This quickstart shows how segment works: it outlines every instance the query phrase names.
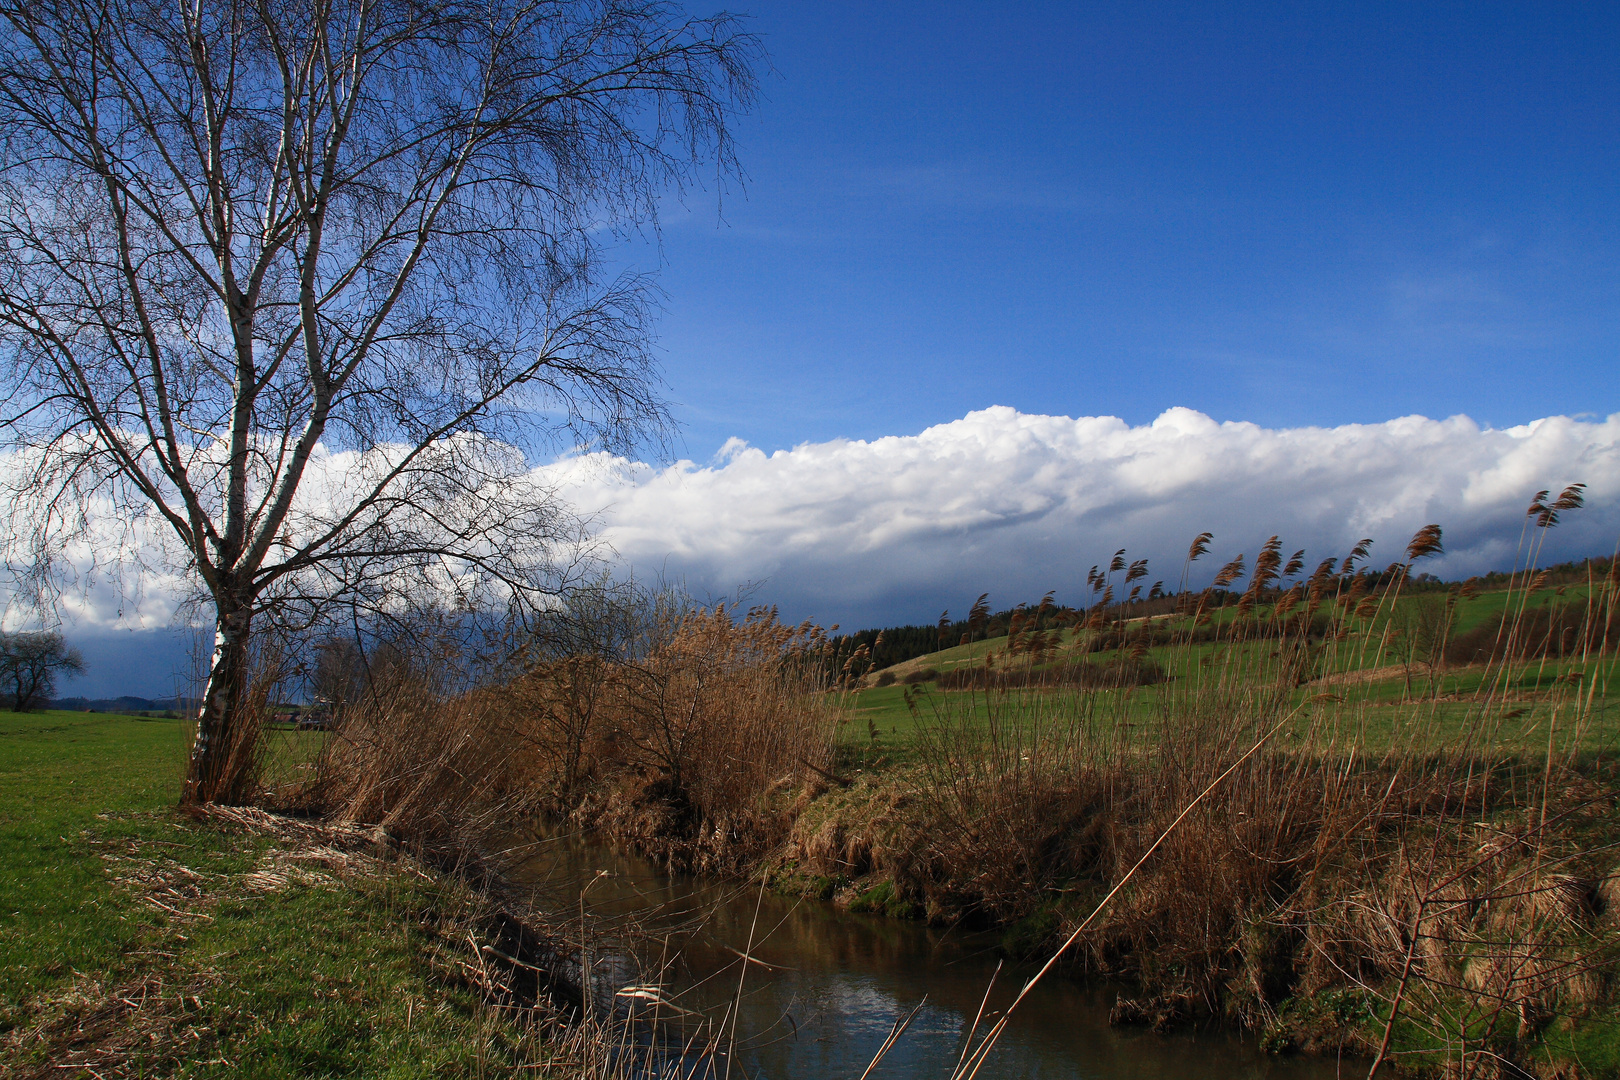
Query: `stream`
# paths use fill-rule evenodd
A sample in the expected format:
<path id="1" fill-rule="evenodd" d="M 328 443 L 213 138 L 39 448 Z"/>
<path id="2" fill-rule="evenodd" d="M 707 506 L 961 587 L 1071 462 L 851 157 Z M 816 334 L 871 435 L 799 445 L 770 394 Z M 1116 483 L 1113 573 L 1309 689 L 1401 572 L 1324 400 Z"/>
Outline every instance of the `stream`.
<path id="1" fill-rule="evenodd" d="M 706 1015 L 711 1030 L 737 1001 L 735 1075 L 766 1080 L 858 1080 L 897 1020 L 927 1000 L 872 1077 L 949 1077 L 999 962 L 993 938 L 842 910 L 828 901 L 789 899 L 744 886 L 666 875 L 643 859 L 570 835 L 538 841 L 520 876 L 600 926 L 613 927 L 633 918 L 641 928 L 635 948 L 591 956 L 594 1005 L 612 1000 L 618 1009 L 656 1007 L 660 1017 L 684 1017 L 690 1030 Z M 1111 1028 L 1107 1018 L 1119 987 L 1048 975 L 1019 1007 L 979 1076 L 1004 1078 L 1183 1078 L 1187 1080 L 1318 1080 L 1357 1075 L 1366 1064 L 1305 1057 L 1281 1057 L 1261 1053 L 1254 1038 L 1209 1029 L 1160 1035 L 1145 1028 Z M 986 1013 L 1005 1007 L 1035 967 L 1007 964 L 998 976 Z M 744 952 L 760 961 L 744 965 Z"/>

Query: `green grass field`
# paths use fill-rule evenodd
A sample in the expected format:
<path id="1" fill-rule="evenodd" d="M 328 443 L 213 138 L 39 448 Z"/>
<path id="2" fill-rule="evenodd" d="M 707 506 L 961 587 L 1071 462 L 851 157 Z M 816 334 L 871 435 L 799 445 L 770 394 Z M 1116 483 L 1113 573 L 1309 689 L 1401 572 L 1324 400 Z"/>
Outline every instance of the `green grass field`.
<path id="1" fill-rule="evenodd" d="M 1386 630 L 1418 604 L 1436 602 L 1433 596 L 1401 599 L 1392 614 L 1369 620 L 1325 657 L 1317 677 L 1291 693 L 1290 704 L 1298 710 L 1298 730 L 1334 734 L 1354 731 L 1363 747 L 1374 752 L 1413 739 L 1437 747 L 1486 732 L 1495 750 L 1532 755 L 1571 749 L 1574 738 L 1584 753 L 1620 753 L 1620 703 L 1610 699 L 1620 662 L 1613 652 L 1586 663 L 1568 658 L 1516 664 L 1506 673 L 1479 665 L 1441 669 L 1433 675 L 1419 662 L 1405 662 L 1388 645 Z M 844 756 L 905 758 L 919 729 L 943 715 L 985 717 L 990 709 L 1072 708 L 1076 690 L 941 691 L 933 680 L 907 687 L 906 678 L 991 663 L 1003 671 L 1029 665 L 1026 659 L 1008 656 L 1005 636 L 949 648 L 893 666 L 893 684 L 874 686 L 875 676 L 844 696 L 848 719 L 839 732 Z M 1122 690 L 1090 690 L 1092 714 L 1146 733 L 1164 712 L 1167 695 L 1191 693 L 1206 678 L 1266 679 L 1275 670 L 1266 663 L 1274 644 L 1264 641 L 1240 646 L 1211 642 L 1149 648 L 1146 654 L 1170 676 L 1165 683 Z M 1453 639 L 1499 615 L 1511 601 L 1504 591 L 1466 598 L 1457 603 L 1451 635 Z M 1574 586 L 1532 594 L 1525 609 L 1586 601 L 1588 589 Z M 1076 658 L 1104 664 L 1121 656 L 1118 651 L 1083 653 L 1074 648 L 1086 632 L 1070 630 L 1060 633 L 1060 649 Z M 1571 722 L 1572 677 L 1595 689 L 1578 732 Z M 1230 624 L 1236 609 L 1227 606 L 1210 613 L 1215 626 Z"/>
<path id="2" fill-rule="evenodd" d="M 521 1068 L 517 1031 L 492 1016 L 472 990 L 460 987 L 442 939 L 469 900 L 454 882 L 394 870 L 385 858 L 312 862 L 271 836 L 191 820 L 175 811 L 187 738 L 179 722 L 78 713 L 0 714 L 0 1055 L 10 1076 L 219 1076 L 246 1077 L 504 1075 Z"/>

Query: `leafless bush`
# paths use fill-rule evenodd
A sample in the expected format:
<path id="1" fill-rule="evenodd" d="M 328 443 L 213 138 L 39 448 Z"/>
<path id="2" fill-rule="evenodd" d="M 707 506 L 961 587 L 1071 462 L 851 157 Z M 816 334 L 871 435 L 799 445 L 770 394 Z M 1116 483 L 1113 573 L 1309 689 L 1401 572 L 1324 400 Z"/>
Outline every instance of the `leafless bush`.
<path id="1" fill-rule="evenodd" d="M 774 609 L 753 609 L 739 622 L 721 605 L 713 609 L 670 613 L 662 643 L 642 659 L 615 669 L 614 728 L 617 798 L 609 802 L 612 812 L 637 818 L 622 830 L 682 865 L 700 865 L 718 858 L 741 861 L 784 834 L 786 825 L 769 804 L 770 797 L 784 795 L 807 772 L 824 771 L 830 760 L 835 719 L 822 691 L 819 655 L 826 641 L 818 627 L 781 625 Z"/>
<path id="2" fill-rule="evenodd" d="M 395 642 L 390 649 L 390 663 L 374 666 L 360 701 L 345 708 L 328 737 L 318 765 L 318 778 L 310 794 L 331 819 L 378 826 L 404 839 L 449 846 L 462 854 L 481 853 L 488 833 L 511 828 L 526 810 L 530 778 L 550 764 L 530 742 L 514 738 L 507 714 L 488 691 L 459 692 L 453 681 L 461 656 L 453 643 L 440 642 L 409 649 Z"/>
<path id="3" fill-rule="evenodd" d="M 342 713 L 326 744 L 310 796 L 329 814 L 477 852 L 488 834 L 511 830 L 538 813 L 609 818 L 619 833 L 676 862 L 690 864 L 721 852 L 734 861 L 778 837 L 785 827 L 771 810 L 801 776 L 828 767 L 834 718 L 818 686 L 820 633 L 807 626 L 783 627 L 772 610 L 754 610 L 739 622 L 724 608 L 693 609 L 655 597 L 646 604 L 634 647 L 613 655 L 579 655 L 525 660 L 517 672 L 475 689 L 465 688 L 467 659 L 453 638 L 387 646 L 389 662 L 371 666 L 362 693 Z"/>

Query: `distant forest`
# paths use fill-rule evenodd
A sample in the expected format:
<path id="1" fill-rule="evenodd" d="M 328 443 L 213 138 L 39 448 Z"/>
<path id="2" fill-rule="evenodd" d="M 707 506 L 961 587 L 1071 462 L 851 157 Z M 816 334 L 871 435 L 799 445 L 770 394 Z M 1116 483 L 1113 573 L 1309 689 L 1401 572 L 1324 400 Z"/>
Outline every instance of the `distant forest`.
<path id="1" fill-rule="evenodd" d="M 52 709 L 77 712 L 103 712 L 138 715 L 144 713 L 159 715 L 173 714 L 177 716 L 185 707 L 184 702 L 177 698 L 155 700 L 136 696 L 121 696 L 114 698 L 61 697 L 53 699 L 48 706 Z"/>

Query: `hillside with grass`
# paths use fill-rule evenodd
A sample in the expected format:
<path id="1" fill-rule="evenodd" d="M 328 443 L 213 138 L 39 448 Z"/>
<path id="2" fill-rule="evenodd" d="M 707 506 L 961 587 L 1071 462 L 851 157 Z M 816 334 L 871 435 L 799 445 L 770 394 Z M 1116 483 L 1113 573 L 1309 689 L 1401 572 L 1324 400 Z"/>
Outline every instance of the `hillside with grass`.
<path id="1" fill-rule="evenodd" d="M 1294 703 L 1377 704 L 1377 738 L 1383 739 L 1420 712 L 1447 731 L 1491 687 L 1516 702 L 1498 733 L 1504 740 L 1521 742 L 1543 726 L 1557 688 L 1593 668 L 1592 657 L 1574 649 L 1589 602 L 1613 568 L 1613 560 L 1593 560 L 1584 574 L 1573 564 L 1529 576 L 1512 589 L 1504 579 L 1487 586 L 1484 579 L 1409 591 L 1403 587 L 1385 609 L 1315 627 L 1308 633 L 1312 667 L 1296 674 Z M 1195 683 L 1217 664 L 1247 666 L 1276 648 L 1276 639 L 1235 628 L 1241 594 L 1212 595 L 1203 615 L 1178 614 L 1175 604 L 1196 605 L 1198 598 L 1173 598 L 1158 614 L 1137 614 L 1128 608 L 1104 630 L 1084 627 L 1085 613 L 1033 606 L 1008 612 L 1007 626 L 988 629 L 984 637 L 860 673 L 849 680 L 848 726 L 840 737 L 843 746 L 856 747 L 875 730 L 898 753 L 909 742 L 921 712 L 969 689 L 1020 688 L 1053 694 L 1079 680 L 1127 680 L 1134 688 L 1132 708 L 1145 715 L 1158 708 L 1153 689 L 1175 676 Z M 1537 660 L 1504 682 L 1499 643 L 1518 620 L 1516 650 Z M 1584 735 L 1590 749 L 1620 750 L 1613 711 L 1595 709 L 1599 725 Z M 1250 613 L 1261 620 L 1275 617 L 1280 591 Z M 1613 648 L 1597 643 L 1597 678 L 1606 680 L 1612 668 L 1603 659 Z M 1356 602 L 1385 588 L 1371 575 Z M 1620 627 L 1607 640 L 1620 640 Z"/>

